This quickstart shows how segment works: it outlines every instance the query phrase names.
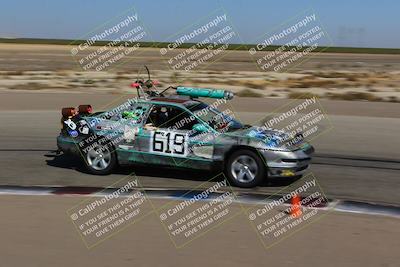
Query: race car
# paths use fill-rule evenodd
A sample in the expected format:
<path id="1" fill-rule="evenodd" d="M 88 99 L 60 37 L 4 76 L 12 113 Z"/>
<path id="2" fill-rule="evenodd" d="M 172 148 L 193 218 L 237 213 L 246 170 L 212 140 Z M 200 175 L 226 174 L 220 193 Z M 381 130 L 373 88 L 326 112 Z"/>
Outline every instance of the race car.
<path id="1" fill-rule="evenodd" d="M 57 140 L 58 150 L 82 157 L 89 172 L 98 175 L 110 174 L 119 165 L 153 166 L 155 165 L 182 168 L 222 171 L 231 185 L 248 188 L 256 186 L 269 177 L 301 176 L 309 165 L 314 148 L 302 138 L 301 134 L 292 136 L 280 130 L 241 124 L 228 110 L 218 111 L 218 103 L 222 105 L 233 98 L 233 94 L 226 90 L 184 87 L 169 87 L 160 93 L 154 89 L 156 82 L 150 79 L 150 74 L 147 80 L 136 80 L 131 86 L 137 89 L 138 96 L 110 110 L 93 113 L 91 105 L 82 105 L 77 109 L 71 107 L 62 109 L 62 128 Z M 205 98 L 215 101 L 210 104 L 199 99 Z M 167 91 L 175 91 L 168 95 Z"/>

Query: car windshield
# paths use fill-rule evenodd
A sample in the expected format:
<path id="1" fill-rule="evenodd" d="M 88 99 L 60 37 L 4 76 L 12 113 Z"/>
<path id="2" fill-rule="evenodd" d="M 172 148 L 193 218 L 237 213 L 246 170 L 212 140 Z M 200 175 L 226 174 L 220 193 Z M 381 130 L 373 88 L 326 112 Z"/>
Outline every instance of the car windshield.
<path id="1" fill-rule="evenodd" d="M 222 112 L 204 103 L 200 103 L 189 106 L 188 109 L 191 111 L 202 120 L 206 122 L 209 126 L 213 127 L 216 131 L 224 131 L 228 132 L 233 131 L 240 129 L 245 128 L 245 126 L 233 118 L 233 114 L 231 110 L 227 109 Z"/>

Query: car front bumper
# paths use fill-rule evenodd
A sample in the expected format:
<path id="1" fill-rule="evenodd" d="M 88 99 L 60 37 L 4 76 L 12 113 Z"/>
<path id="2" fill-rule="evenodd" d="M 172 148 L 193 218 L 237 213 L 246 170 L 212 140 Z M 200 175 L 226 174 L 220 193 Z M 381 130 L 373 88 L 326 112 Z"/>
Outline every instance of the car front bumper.
<path id="1" fill-rule="evenodd" d="M 300 149 L 292 151 L 282 151 L 260 150 L 265 162 L 268 172 L 268 177 L 282 177 L 299 176 L 303 174 L 308 167 L 311 160 L 311 156 L 315 150 L 311 145 L 307 144 L 307 145 Z"/>

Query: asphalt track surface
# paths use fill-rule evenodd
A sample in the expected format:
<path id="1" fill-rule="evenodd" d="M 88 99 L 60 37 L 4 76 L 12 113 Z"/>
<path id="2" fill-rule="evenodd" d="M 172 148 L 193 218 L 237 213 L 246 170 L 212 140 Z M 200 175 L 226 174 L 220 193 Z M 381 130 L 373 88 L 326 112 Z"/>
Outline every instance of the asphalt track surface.
<path id="1" fill-rule="evenodd" d="M 51 152 L 56 148 L 55 138 L 59 131 L 60 107 L 91 103 L 97 110 L 113 100 L 122 103 L 124 97 L 112 95 L 66 94 L 46 94 L 26 93 L 0 93 L 1 106 L 0 119 L 1 124 L 0 141 L 0 185 L 41 185 L 107 187 L 119 179 L 134 172 L 139 178 L 144 188 L 179 189 L 191 189 L 211 186 L 214 182 L 207 182 L 217 174 L 213 173 L 175 169 L 156 168 L 145 166 L 139 166 L 119 168 L 110 176 L 95 176 L 85 173 L 82 165 L 75 158 L 64 155 L 58 156 Z M 344 199 L 395 205 L 400 205 L 398 194 L 400 174 L 400 143 L 397 138 L 400 127 L 398 103 L 367 103 L 336 101 L 326 101 L 322 103 L 331 119 L 333 128 L 312 142 L 318 151 L 308 172 L 313 172 L 328 198 Z M 251 99 L 237 99 L 233 103 L 240 118 L 247 122 L 255 121 L 266 113 L 271 112 L 289 100 Z M 278 191 L 294 182 L 291 178 L 270 180 L 255 189 L 233 189 L 242 192 L 252 192 L 270 194 Z"/>
<path id="2" fill-rule="evenodd" d="M 1 258 L 2 266 L 100 266 L 277 266 L 398 266 L 400 239 L 399 220 L 389 217 L 339 213 L 334 212 L 327 214 L 316 222 L 311 224 L 269 248 L 264 247 L 245 215 L 239 214 L 230 220 L 225 222 L 179 249 L 175 247 L 156 214 L 152 213 L 88 250 L 65 212 L 86 198 L 62 196 L 0 196 L 0 212 L 3 216 L 1 220 L 0 234 L 4 242 L 0 242 Z M 156 200 L 152 202 L 156 208 L 166 204 L 165 200 Z M 230 209 L 234 214 L 241 208 L 234 206 Z"/>

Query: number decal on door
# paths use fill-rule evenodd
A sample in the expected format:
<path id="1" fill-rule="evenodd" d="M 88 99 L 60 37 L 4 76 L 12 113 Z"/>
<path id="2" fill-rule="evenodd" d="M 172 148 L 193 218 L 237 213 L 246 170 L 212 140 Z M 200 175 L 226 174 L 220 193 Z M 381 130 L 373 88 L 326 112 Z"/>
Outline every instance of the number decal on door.
<path id="1" fill-rule="evenodd" d="M 159 154 L 163 154 L 167 155 L 183 157 L 187 155 L 187 142 L 188 136 L 184 134 L 170 131 L 154 131 L 151 136 L 150 151 Z"/>

